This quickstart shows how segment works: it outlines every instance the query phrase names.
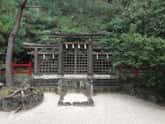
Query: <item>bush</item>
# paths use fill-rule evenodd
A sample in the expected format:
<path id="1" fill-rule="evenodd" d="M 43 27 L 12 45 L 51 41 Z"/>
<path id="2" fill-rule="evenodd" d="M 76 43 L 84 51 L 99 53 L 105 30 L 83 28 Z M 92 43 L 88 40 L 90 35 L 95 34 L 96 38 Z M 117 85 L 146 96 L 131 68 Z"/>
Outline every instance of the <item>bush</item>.
<path id="1" fill-rule="evenodd" d="M 157 89 L 162 91 L 165 90 L 165 81 L 164 77 L 165 71 L 165 53 L 164 55 L 165 47 L 165 40 L 164 40 L 160 38 L 150 37 L 140 35 L 142 34 L 134 33 L 128 33 L 126 34 L 124 33 L 118 36 L 119 37 L 111 35 L 106 42 L 113 50 L 113 60 L 112 58 L 115 67 L 120 64 L 128 66 L 135 68 L 141 68 L 145 69 L 144 73 L 142 74 L 140 78 L 142 79 L 141 81 L 143 86 L 152 88 Z M 128 76 L 126 75 L 125 75 L 126 77 Z"/>

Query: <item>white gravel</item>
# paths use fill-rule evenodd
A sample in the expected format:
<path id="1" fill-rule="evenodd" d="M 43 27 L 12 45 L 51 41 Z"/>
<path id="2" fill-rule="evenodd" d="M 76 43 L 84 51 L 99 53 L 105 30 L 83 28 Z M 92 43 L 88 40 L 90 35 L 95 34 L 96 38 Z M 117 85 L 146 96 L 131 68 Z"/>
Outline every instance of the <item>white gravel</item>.
<path id="1" fill-rule="evenodd" d="M 44 102 L 39 106 L 31 110 L 14 114 L 13 112 L 11 113 L 0 112 L 0 124 L 165 124 L 165 108 L 133 97 L 125 95 L 117 94 L 99 94 L 93 97 L 93 98 L 95 102 L 95 106 L 93 107 L 77 107 L 71 106 L 63 107 L 58 107 L 57 105 L 59 98 L 60 97 L 55 94 L 51 93 L 46 93 Z"/>
<path id="2" fill-rule="evenodd" d="M 71 102 L 69 103 L 78 102 L 84 102 L 88 101 L 88 97 L 81 93 L 69 93 L 65 95 L 64 98 L 63 102 Z"/>

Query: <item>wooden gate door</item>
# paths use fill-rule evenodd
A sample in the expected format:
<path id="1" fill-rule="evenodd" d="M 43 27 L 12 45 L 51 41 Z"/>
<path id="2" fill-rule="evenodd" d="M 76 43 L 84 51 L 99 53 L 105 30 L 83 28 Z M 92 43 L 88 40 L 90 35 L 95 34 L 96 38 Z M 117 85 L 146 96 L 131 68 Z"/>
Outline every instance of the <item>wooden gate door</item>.
<path id="1" fill-rule="evenodd" d="M 84 45 L 82 45 L 74 44 L 74 47 L 73 44 L 72 44 L 68 45 L 67 48 L 64 44 L 64 50 L 63 48 L 64 52 L 63 57 L 64 57 L 63 59 L 64 73 L 69 74 L 83 74 L 88 73 L 88 54 L 87 50 L 88 52 L 86 45 L 84 48 Z"/>

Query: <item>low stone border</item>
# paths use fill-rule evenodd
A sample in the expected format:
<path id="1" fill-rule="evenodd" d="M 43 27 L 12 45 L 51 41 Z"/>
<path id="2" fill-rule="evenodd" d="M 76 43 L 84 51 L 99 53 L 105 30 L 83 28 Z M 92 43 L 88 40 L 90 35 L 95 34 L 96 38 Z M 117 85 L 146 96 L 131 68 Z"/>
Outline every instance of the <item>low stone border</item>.
<path id="1" fill-rule="evenodd" d="M 21 110 L 25 110 L 30 109 L 41 103 L 43 100 L 43 94 L 40 90 L 30 87 L 31 88 L 26 88 L 15 91 L 15 92 L 8 96 L 0 99 L 0 110 L 5 111 L 15 111 L 17 112 Z"/>

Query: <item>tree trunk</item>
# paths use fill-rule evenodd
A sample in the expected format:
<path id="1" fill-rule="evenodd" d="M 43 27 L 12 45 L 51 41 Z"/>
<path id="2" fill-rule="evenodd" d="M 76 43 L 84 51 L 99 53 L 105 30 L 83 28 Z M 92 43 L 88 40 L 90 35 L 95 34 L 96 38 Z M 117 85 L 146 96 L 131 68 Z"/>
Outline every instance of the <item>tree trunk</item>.
<path id="1" fill-rule="evenodd" d="M 12 65 L 13 51 L 14 43 L 15 39 L 20 27 L 22 17 L 24 8 L 25 8 L 27 1 L 28 0 L 21 0 L 20 3 L 16 18 L 16 23 L 14 27 L 9 36 L 8 41 L 7 53 L 6 58 L 6 85 L 8 86 L 12 86 L 14 85 L 12 73 Z"/>

